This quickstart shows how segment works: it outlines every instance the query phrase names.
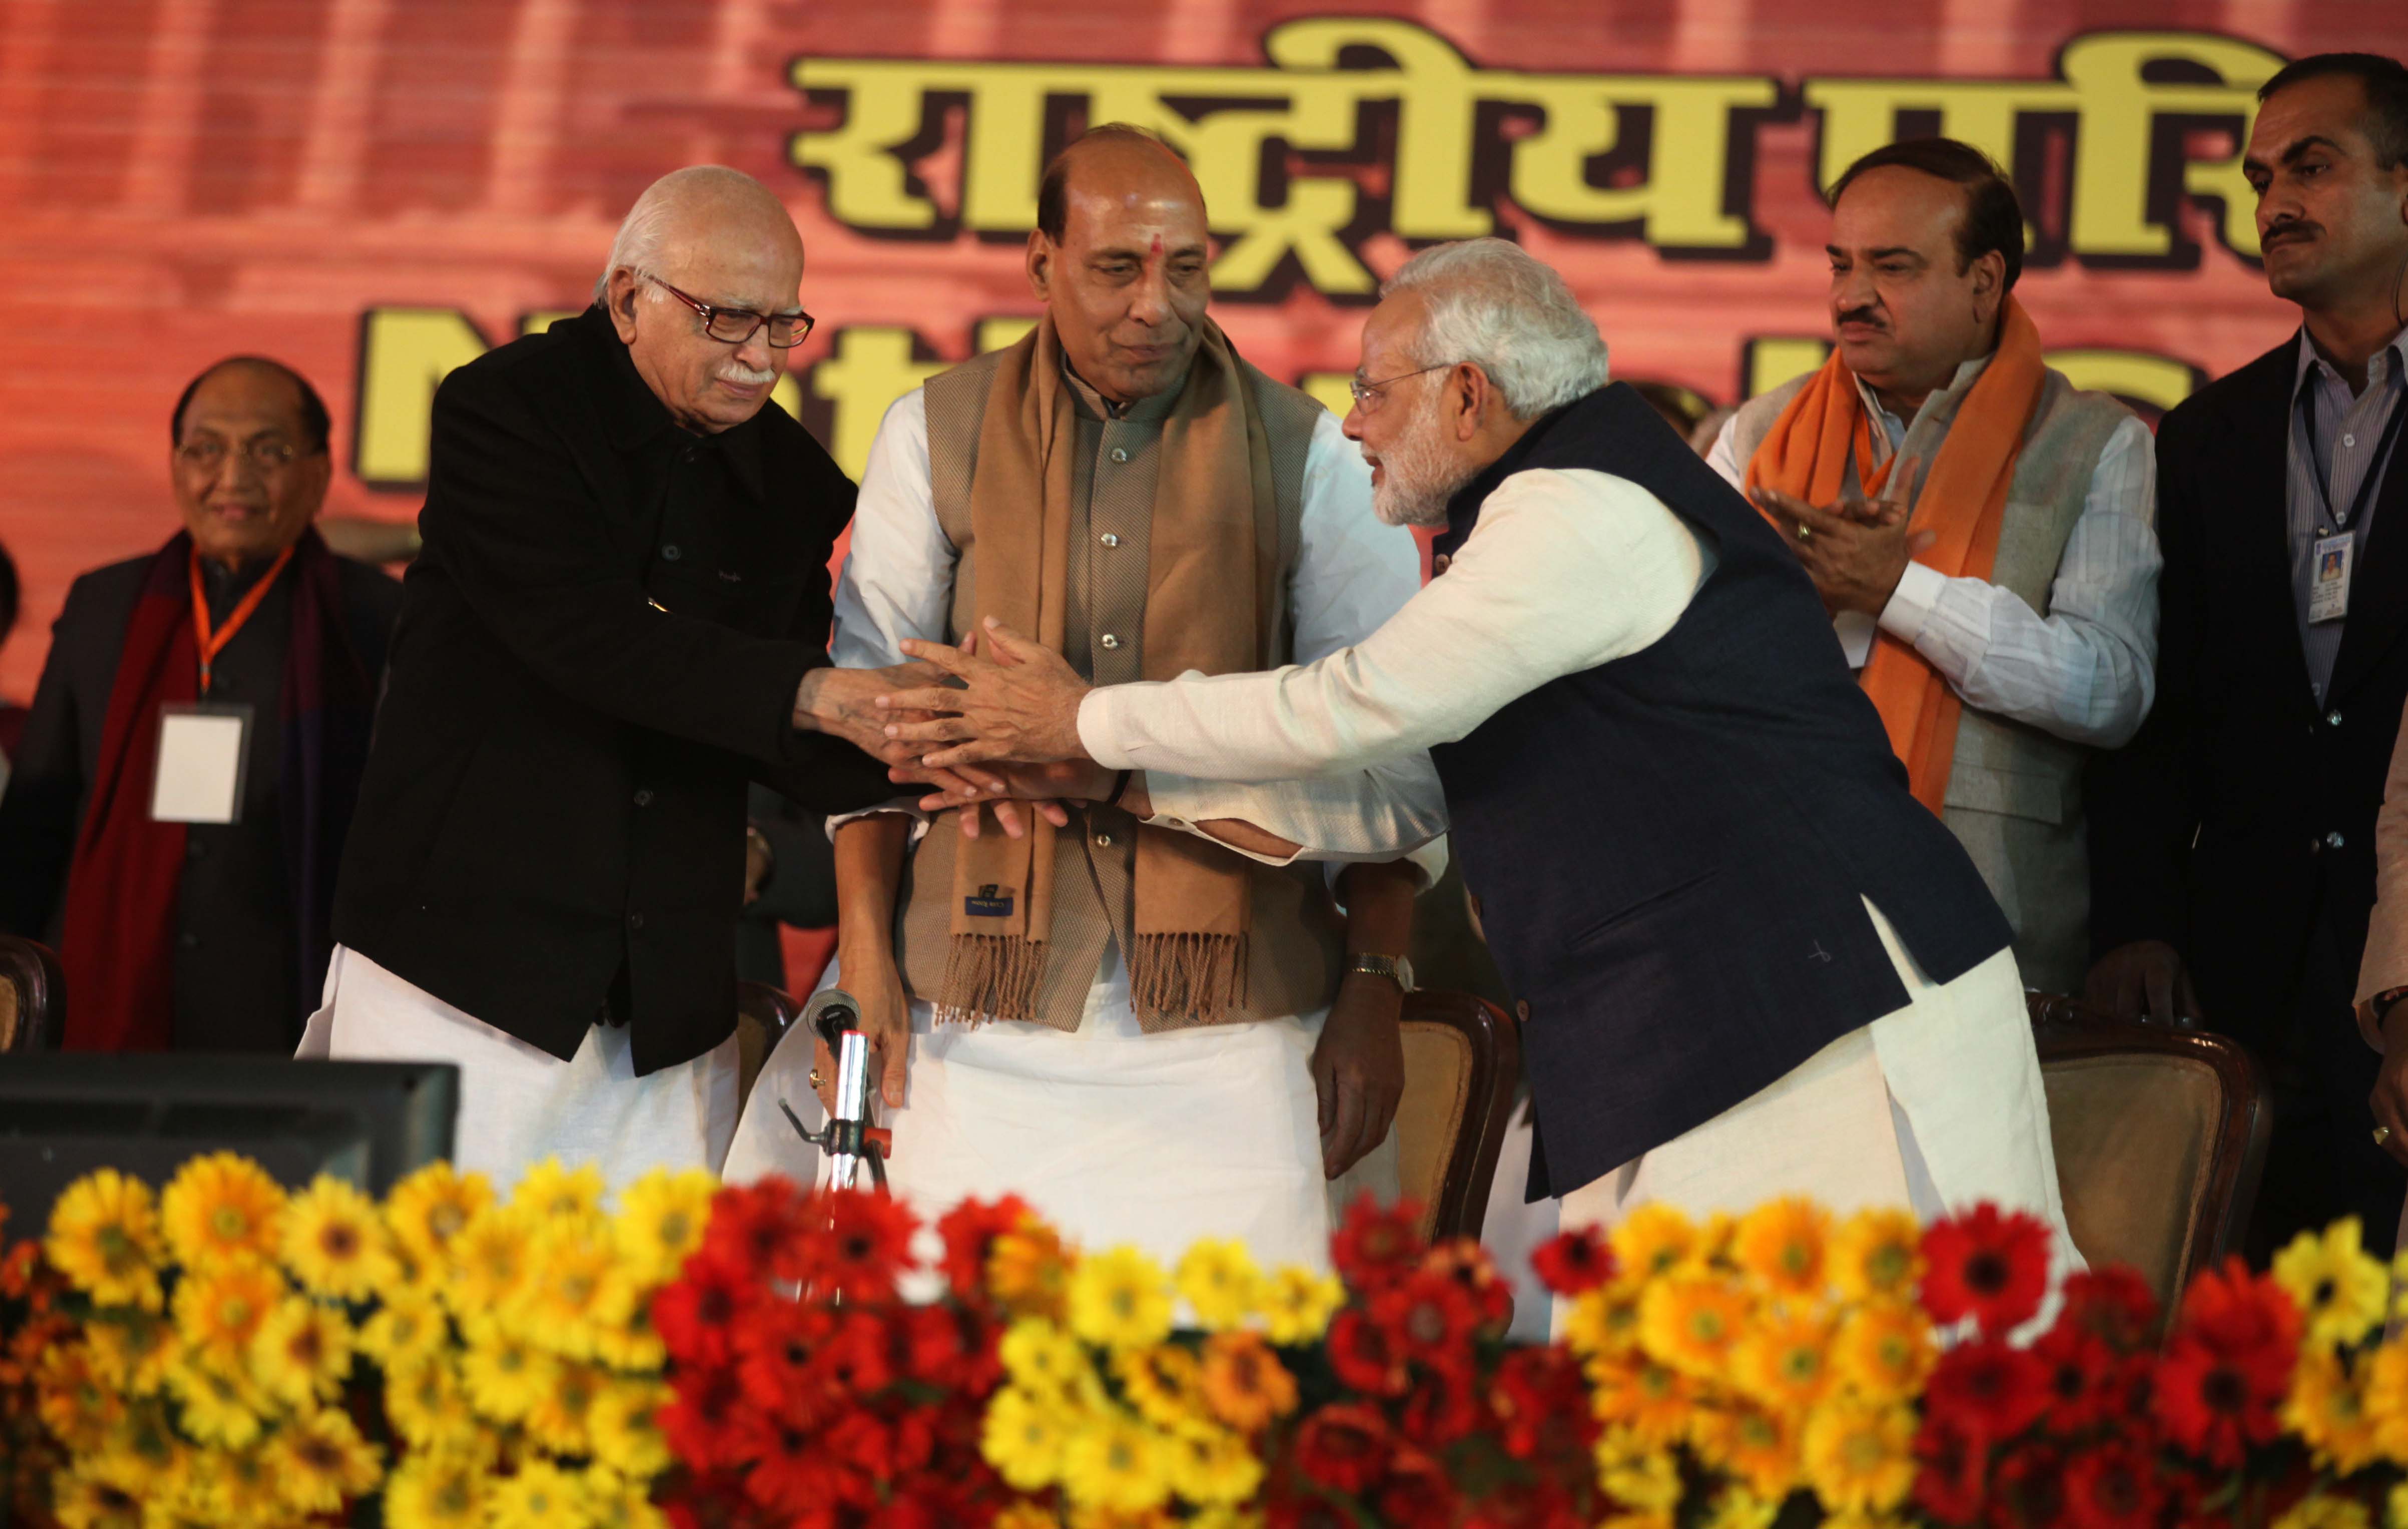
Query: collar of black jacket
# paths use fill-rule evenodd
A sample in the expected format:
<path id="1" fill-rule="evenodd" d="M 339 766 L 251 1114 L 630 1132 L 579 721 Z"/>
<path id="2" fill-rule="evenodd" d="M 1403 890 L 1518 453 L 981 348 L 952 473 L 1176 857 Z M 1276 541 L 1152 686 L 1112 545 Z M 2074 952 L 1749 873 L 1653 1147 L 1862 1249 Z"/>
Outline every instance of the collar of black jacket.
<path id="1" fill-rule="evenodd" d="M 1432 541 L 1435 555 L 1451 557 L 1478 522 L 1481 505 L 1495 489 L 1534 453 L 1541 443 L 1568 415 L 1594 407 L 1605 390 L 1601 389 L 1541 415 L 1503 454 L 1481 471 L 1449 499 L 1447 527 Z"/>
<path id="2" fill-rule="evenodd" d="M 655 444 L 665 433 L 675 436 L 681 444 L 695 444 L 721 451 L 740 486 L 756 501 L 767 502 L 761 447 L 761 415 L 714 436 L 694 433 L 679 425 L 641 376 L 606 312 L 597 303 L 567 322 L 580 341 L 599 353 L 597 364 L 587 371 L 600 385 L 596 391 L 610 426 L 609 436 L 620 451 L 631 454 Z M 763 410 L 779 407 L 774 402 L 764 402 Z"/>

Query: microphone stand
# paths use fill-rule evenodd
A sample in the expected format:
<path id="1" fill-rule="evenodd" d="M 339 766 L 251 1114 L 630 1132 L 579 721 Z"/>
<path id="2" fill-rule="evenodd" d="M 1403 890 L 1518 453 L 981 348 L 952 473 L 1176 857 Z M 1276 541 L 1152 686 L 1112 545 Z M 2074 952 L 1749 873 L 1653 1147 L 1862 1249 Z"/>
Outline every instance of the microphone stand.
<path id="1" fill-rule="evenodd" d="M 860 1170 L 865 1164 L 879 1193 L 889 1193 L 883 1161 L 891 1150 L 892 1132 L 871 1126 L 867 1039 L 860 1029 L 858 1002 L 841 990 L 830 988 L 814 996 L 802 1018 L 826 1045 L 837 1065 L 834 1109 L 824 1129 L 816 1134 L 809 1130 L 781 1097 L 779 1107 L 802 1139 L 821 1149 L 830 1159 L 830 1188 L 840 1190 L 857 1189 Z"/>

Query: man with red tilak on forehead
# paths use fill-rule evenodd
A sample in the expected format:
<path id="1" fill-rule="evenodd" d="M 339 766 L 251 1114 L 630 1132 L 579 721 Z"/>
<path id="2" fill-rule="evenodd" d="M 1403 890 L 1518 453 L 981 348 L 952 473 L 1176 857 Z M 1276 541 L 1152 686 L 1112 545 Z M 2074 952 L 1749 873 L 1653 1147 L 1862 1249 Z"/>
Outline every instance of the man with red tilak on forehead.
<path id="1" fill-rule="evenodd" d="M 1412 898 L 1445 817 L 1426 753 L 1371 768 L 1272 786 L 1232 786 L 1078 764 L 1014 774 L 1012 794 L 1054 799 L 1037 816 L 1007 800 L 950 808 L 930 823 L 908 796 L 888 810 L 838 821 L 838 979 L 863 1003 L 901 1193 L 933 1214 L 964 1195 L 1018 1193 L 1090 1247 L 1128 1241 L 1170 1258 L 1199 1236 L 1242 1236 L 1264 1261 L 1326 1263 L 1328 1180 L 1363 1163 L 1372 1184 L 1394 1181 L 1388 1127 L 1402 1084 L 1399 1021 Z M 1205 312 L 1210 296 L 1207 211 L 1187 166 L 1148 134 L 1107 125 L 1076 141 L 1046 170 L 1026 268 L 1046 317 L 1025 340 L 941 375 L 895 406 L 872 449 L 837 603 L 836 662 L 851 667 L 888 664 L 906 639 L 958 641 L 991 616 L 1033 634 L 1096 683 L 1267 669 L 1339 650 L 1377 628 L 1416 591 L 1419 559 L 1410 534 L 1376 520 L 1367 468 L 1321 405 L 1247 364 Z M 727 1164 L 731 1176 L 800 1165 L 791 1128 L 769 1107 L 750 1112 Z M 803 1105 L 832 1069 L 798 1038 L 773 1059 L 754 1095 Z"/>

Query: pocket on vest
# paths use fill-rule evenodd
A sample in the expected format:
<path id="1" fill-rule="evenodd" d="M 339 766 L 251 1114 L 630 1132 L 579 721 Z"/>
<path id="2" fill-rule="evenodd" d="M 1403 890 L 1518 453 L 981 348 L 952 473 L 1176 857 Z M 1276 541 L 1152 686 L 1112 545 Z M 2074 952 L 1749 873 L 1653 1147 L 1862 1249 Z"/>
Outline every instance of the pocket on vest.
<path id="1" fill-rule="evenodd" d="M 2070 819 L 2069 784 L 2054 776 L 1961 764 L 1952 771 L 1944 799 L 1944 807 L 2035 820 L 2060 826 Z"/>
<path id="2" fill-rule="evenodd" d="M 1618 907 L 1582 926 L 1566 939 L 1567 949 L 1579 950 L 1598 943 L 1627 924 L 1658 914 L 1670 906 L 1697 893 L 1700 887 L 1719 878 L 1720 871 L 1709 868 L 1685 878 Z"/>

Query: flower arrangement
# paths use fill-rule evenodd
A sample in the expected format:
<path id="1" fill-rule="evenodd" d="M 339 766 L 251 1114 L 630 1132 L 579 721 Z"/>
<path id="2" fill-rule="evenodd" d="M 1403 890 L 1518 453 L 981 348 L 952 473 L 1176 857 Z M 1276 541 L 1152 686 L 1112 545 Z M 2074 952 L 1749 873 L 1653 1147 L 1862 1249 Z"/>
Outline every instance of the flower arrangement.
<path id="1" fill-rule="evenodd" d="M 49 1352 L 72 1339 L 74 1324 L 60 1307 L 65 1282 L 42 1260 L 40 1245 L 30 1239 L 9 1245 L 5 1238 L 9 1207 L 0 1203 L 0 1524 L 41 1524 L 49 1521 L 49 1486 L 62 1462 L 61 1450 L 42 1422 L 39 1379 Z"/>
<path id="2" fill-rule="evenodd" d="M 666 1352 L 649 1320 L 652 1295 L 699 1243 L 713 1185 L 708 1174 L 656 1174 L 629 1188 L 615 1217 L 603 1214 L 599 1173 L 539 1165 L 504 1203 L 480 1178 L 435 1164 L 397 1184 L 382 1207 L 332 1177 L 290 1194 L 254 1164 L 224 1152 L 193 1160 L 156 1195 L 140 1180 L 105 1169 L 76 1182 L 52 1208 L 46 1259 L 72 1292 L 70 1329 L 46 1346 L 36 1379 L 41 1418 L 66 1458 L 53 1483 L 53 1510 L 64 1526 L 290 1525 L 339 1513 L 374 1495 L 394 1529 L 458 1525 L 663 1524 L 651 1490 L 672 1458 L 652 1417 L 668 1395 L 660 1377 Z"/>

